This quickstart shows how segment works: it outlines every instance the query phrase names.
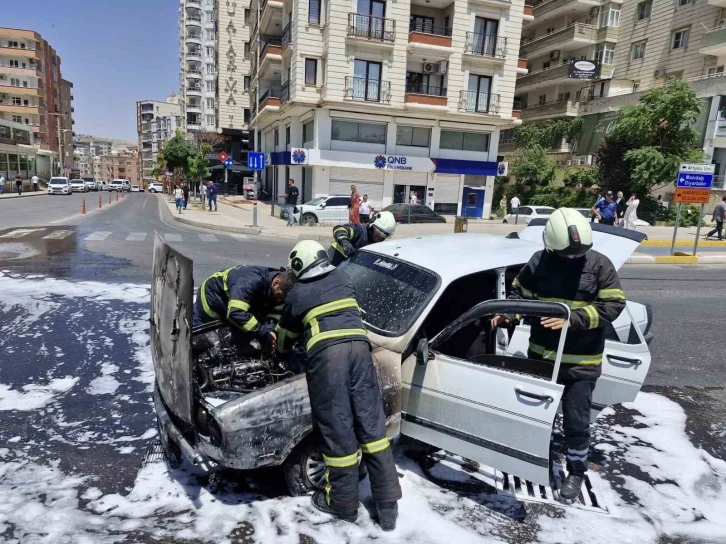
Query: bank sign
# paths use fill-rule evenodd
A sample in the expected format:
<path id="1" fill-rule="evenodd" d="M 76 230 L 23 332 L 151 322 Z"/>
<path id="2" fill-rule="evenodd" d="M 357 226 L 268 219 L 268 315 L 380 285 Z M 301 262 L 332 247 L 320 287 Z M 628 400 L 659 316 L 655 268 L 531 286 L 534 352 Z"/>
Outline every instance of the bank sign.
<path id="1" fill-rule="evenodd" d="M 396 170 L 409 171 L 413 171 L 413 166 L 408 164 L 407 156 L 392 156 L 379 155 L 374 158 L 374 166 L 378 169 Z"/>

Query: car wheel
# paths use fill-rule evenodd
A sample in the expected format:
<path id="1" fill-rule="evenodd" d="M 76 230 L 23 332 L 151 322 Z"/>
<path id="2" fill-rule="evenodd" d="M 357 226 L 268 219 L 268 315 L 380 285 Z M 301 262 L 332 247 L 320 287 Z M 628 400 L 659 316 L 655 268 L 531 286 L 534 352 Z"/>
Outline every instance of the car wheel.
<path id="1" fill-rule="evenodd" d="M 295 447 L 283 464 L 284 476 L 291 496 L 300 496 L 305 495 L 317 489 L 322 489 L 326 469 L 322 454 L 314 434 L 310 434 Z"/>
<path id="2" fill-rule="evenodd" d="M 301 224 L 305 226 L 313 226 L 318 222 L 317 218 L 314 214 L 308 213 L 302 216 L 301 220 Z"/>

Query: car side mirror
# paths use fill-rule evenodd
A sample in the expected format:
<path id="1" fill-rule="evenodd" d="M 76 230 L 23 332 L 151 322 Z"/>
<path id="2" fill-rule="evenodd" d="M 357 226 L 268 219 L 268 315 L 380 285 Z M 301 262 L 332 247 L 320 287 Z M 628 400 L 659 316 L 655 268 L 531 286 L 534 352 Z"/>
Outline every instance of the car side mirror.
<path id="1" fill-rule="evenodd" d="M 416 358 L 417 364 L 421 366 L 425 366 L 429 360 L 433 359 L 433 356 L 430 354 L 428 340 L 425 338 L 423 338 L 418 341 L 416 352 Z"/>
<path id="2" fill-rule="evenodd" d="M 324 202 L 320 204 L 320 208 L 323 209 L 326 207 L 326 203 Z"/>

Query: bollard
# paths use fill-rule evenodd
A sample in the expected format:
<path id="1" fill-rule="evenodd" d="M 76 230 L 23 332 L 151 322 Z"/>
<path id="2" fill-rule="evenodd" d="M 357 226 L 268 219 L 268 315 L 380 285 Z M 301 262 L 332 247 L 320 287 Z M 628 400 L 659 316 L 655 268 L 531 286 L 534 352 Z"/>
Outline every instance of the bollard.
<path id="1" fill-rule="evenodd" d="M 124 197 L 124 193 L 125 192 L 121 191 L 121 199 L 125 198 Z"/>
<path id="2" fill-rule="evenodd" d="M 116 196 L 116 202 L 120 201 L 119 200 L 119 195 L 117 191 Z"/>
<path id="3" fill-rule="evenodd" d="M 102 198 L 100 194 L 99 197 L 98 208 L 101 209 L 102 207 Z"/>
<path id="4" fill-rule="evenodd" d="M 111 205 L 112 203 L 112 197 L 110 191 L 109 194 L 109 200 L 108 204 Z"/>
<path id="5" fill-rule="evenodd" d="M 86 214 L 86 200 L 84 196 L 82 199 L 82 214 Z"/>
<path id="6" fill-rule="evenodd" d="M 253 207 L 253 226 L 256 227 L 257 227 L 257 217 L 258 211 L 257 206 L 257 202 L 254 202 Z"/>

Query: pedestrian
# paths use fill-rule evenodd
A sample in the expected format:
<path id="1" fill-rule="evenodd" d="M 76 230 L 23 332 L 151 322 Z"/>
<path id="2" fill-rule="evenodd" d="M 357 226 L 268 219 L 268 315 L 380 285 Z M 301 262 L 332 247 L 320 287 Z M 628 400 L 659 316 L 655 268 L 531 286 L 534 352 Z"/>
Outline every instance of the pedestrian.
<path id="1" fill-rule="evenodd" d="M 349 205 L 349 219 L 350 223 L 360 223 L 359 211 L 361 198 L 359 194 L 355 185 L 351 185 L 351 197 Z"/>
<path id="2" fill-rule="evenodd" d="M 4 192 L 5 178 L 1 173 L 0 175 L 0 194 L 1 196 Z"/>
<path id="3" fill-rule="evenodd" d="M 207 187 L 207 198 L 209 207 L 209 211 L 217 211 L 217 198 L 218 190 L 214 182 L 210 180 Z M 214 210 L 211 209 L 214 205 Z"/>
<path id="4" fill-rule="evenodd" d="M 207 192 L 207 181 L 203 181 L 201 186 L 200 189 L 200 201 L 202 209 L 206 208 L 205 207 L 205 204 Z"/>
<path id="5" fill-rule="evenodd" d="M 333 265 L 337 266 L 351 257 L 356 250 L 371 244 L 384 241 L 394 234 L 397 225 L 393 213 L 385 211 L 374 214 L 372 223 L 366 225 L 351 223 L 334 227 L 333 231 L 334 241 L 328 251 L 328 256 Z"/>
<path id="6" fill-rule="evenodd" d="M 606 193 L 604 199 L 600 199 L 591 210 L 600 223 L 606 225 L 614 225 L 617 217 L 617 205 L 613 198 L 613 192 L 609 190 Z"/>
<path id="7" fill-rule="evenodd" d="M 597 206 L 603 199 L 602 195 L 599 193 L 598 192 L 597 197 L 594 206 Z M 591 222 L 593 222 L 594 223 L 597 216 L 594 212 L 591 211 Z"/>
<path id="8" fill-rule="evenodd" d="M 707 234 L 706 239 L 712 236 L 717 233 L 719 242 L 723 240 L 723 229 L 724 219 L 726 216 L 726 196 L 722 196 L 722 202 L 718 203 L 714 209 L 712 216 L 712 221 L 715 221 L 717 227 L 711 231 Z"/>
<path id="9" fill-rule="evenodd" d="M 179 214 L 181 214 L 183 209 L 184 201 L 184 194 L 182 189 L 178 183 L 175 187 L 174 195 L 176 207 Z"/>
<path id="10" fill-rule="evenodd" d="M 370 220 L 370 216 L 373 210 L 373 207 L 368 199 L 368 195 L 364 193 L 363 199 L 360 205 L 359 214 L 360 220 L 362 224 L 367 224 Z"/>
<path id="11" fill-rule="evenodd" d="M 566 304 L 572 309 L 557 382 L 564 386 L 562 401 L 563 427 L 567 451 L 567 477 L 560 491 L 560 498 L 565 502 L 574 502 L 578 496 L 588 465 L 590 434 L 590 408 L 597 379 L 600 375 L 606 336 L 606 327 L 616 320 L 625 307 L 626 302 L 616 269 L 607 257 L 592 249 L 592 230 L 588 221 L 574 209 L 560 208 L 551 215 L 544 229 L 543 238 L 545 249 L 536 252 L 514 280 L 509 298 L 516 299 L 555 300 Z M 528 358 L 554 363 L 564 320 L 559 318 L 542 318 L 531 322 Z M 516 324 L 515 315 L 493 317 L 491 323 L 493 327 Z"/>
<path id="12" fill-rule="evenodd" d="M 186 210 L 187 208 L 189 197 L 189 187 L 187 183 L 183 183 L 182 185 L 183 199 L 183 209 Z"/>
<path id="13" fill-rule="evenodd" d="M 295 184 L 294 180 L 291 177 L 288 181 L 288 191 L 281 197 L 285 198 L 285 210 L 287 217 L 287 226 L 290 227 L 294 226 L 295 222 L 295 207 L 298 201 L 299 191 Z"/>
<path id="14" fill-rule="evenodd" d="M 622 191 L 617 191 L 617 197 L 615 200 L 617 208 L 617 219 L 615 225 L 622 227 L 626 224 L 624 218 L 625 214 L 626 202 Z"/>
<path id="15" fill-rule="evenodd" d="M 19 173 L 16 177 L 15 181 L 18 195 L 22 195 L 23 180 Z"/>
<path id="16" fill-rule="evenodd" d="M 516 194 L 511 200 L 510 202 L 511 208 L 511 213 L 516 213 L 516 212 L 521 205 L 520 200 Z"/>
<path id="17" fill-rule="evenodd" d="M 33 192 L 37 192 L 39 185 L 39 178 L 38 176 L 34 174 L 31 179 L 32 189 L 33 187 Z"/>
<path id="18" fill-rule="evenodd" d="M 411 191 L 410 196 L 410 204 L 414 204 L 414 205 L 418 203 L 418 199 L 417 194 L 415 191 Z"/>
<path id="19" fill-rule="evenodd" d="M 638 218 L 637 213 L 637 209 L 640 203 L 636 193 L 632 193 L 630 197 L 627 202 L 627 208 L 624 215 L 624 226 L 628 229 L 635 230 Z"/>
<path id="20" fill-rule="evenodd" d="M 359 486 L 358 451 L 362 451 L 362 459 L 368 470 L 371 491 L 380 527 L 386 531 L 395 529 L 399 501 L 402 493 L 390 443 L 387 437 L 383 403 L 371 354 L 371 348 L 356 299 L 355 287 L 346 270 L 332 266 L 324 249 L 318 242 L 307 240 L 298 243 L 289 255 L 288 268 L 296 274 L 298 281 L 287 297 L 278 326 L 277 350 L 282 357 L 290 352 L 292 342 L 300 339 L 307 352 L 306 375 L 313 422 L 317 429 L 326 469 L 324 490 L 314 491 L 312 505 L 321 511 L 348 522 L 355 522 L 359 508 Z"/>
<path id="21" fill-rule="evenodd" d="M 503 195 L 501 201 L 500 199 L 499 207 L 501 211 L 502 215 L 502 217 L 506 216 L 508 212 L 506 195 Z"/>

